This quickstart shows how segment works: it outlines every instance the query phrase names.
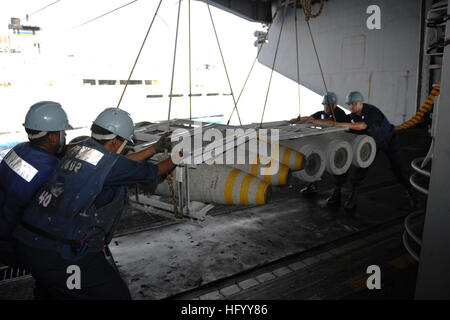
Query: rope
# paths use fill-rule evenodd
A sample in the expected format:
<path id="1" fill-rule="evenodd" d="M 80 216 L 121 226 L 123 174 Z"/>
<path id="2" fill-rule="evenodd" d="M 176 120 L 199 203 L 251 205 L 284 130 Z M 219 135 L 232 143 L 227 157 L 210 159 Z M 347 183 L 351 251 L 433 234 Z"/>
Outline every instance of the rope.
<path id="1" fill-rule="evenodd" d="M 257 54 L 249 71 L 243 86 L 238 97 L 237 102 L 238 104 L 248 81 L 255 65 L 258 59 L 263 46 L 267 40 L 268 36 L 269 33 L 272 26 L 272 22 L 267 29 L 267 33 L 264 39 L 264 41 L 259 48 Z M 272 16 L 272 21 L 274 21 L 281 5 L 281 1 L 279 1 L 278 6 L 277 4 L 276 10 L 273 17 Z M 236 108 L 233 108 L 232 112 L 227 122 L 228 126 L 233 115 Z"/>
<path id="2" fill-rule="evenodd" d="M 320 5 L 320 7 L 317 13 L 315 14 L 312 13 L 312 0 L 301 0 L 302 5 L 304 13 L 305 13 L 305 20 L 308 21 L 312 18 L 317 18 L 322 13 L 324 6 L 324 0 L 321 0 Z"/>
<path id="3" fill-rule="evenodd" d="M 281 37 L 287 11 L 288 5 L 288 1 L 286 1 L 284 10 L 283 14 L 282 23 L 281 25 L 277 43 L 273 61 L 268 87 L 265 100 L 263 111 L 261 119 L 260 126 L 262 129 L 262 125 L 264 118 L 265 110 L 267 105 L 268 97 L 272 80 L 275 65 L 279 47 L 279 45 Z"/>
<path id="4" fill-rule="evenodd" d="M 214 22 L 212 14 L 210 9 L 209 0 L 208 0 L 207 5 L 213 28 L 217 42 L 220 53 L 224 67 L 228 82 L 231 91 L 231 95 L 233 99 L 234 105 L 234 107 L 236 110 L 240 125 L 242 126 L 242 124 L 241 120 L 237 106 L 237 103 L 234 94 L 231 84 L 229 76 L 225 62 L 219 39 L 217 33 Z"/>
<path id="5" fill-rule="evenodd" d="M 123 91 L 118 103 L 117 107 L 118 109 L 120 105 L 127 88 L 132 75 L 139 59 L 141 53 L 154 22 L 159 10 L 163 0 L 160 1 L 151 22 L 146 34 L 134 63 Z M 171 100 L 173 85 L 174 74 L 176 53 L 178 32 L 179 20 L 180 12 L 180 8 L 181 0 L 179 3 L 177 25 L 175 44 L 175 48 L 173 65 L 172 76 L 171 88 L 169 106 L 169 114 L 168 116 L 169 120 L 168 124 L 170 129 L 170 116 Z M 183 218 L 178 209 L 178 200 L 175 194 L 172 178 L 168 176 L 166 179 L 168 183 L 174 205 L 174 214 L 176 218 Z M 132 1 L 134 2 L 138 0 Z"/>
<path id="6" fill-rule="evenodd" d="M 298 85 L 299 113 L 299 118 L 301 115 L 301 107 L 300 88 L 300 69 L 299 54 L 298 35 L 298 31 L 297 12 L 297 1 L 295 0 L 294 5 L 294 18 L 295 24 L 296 44 L 296 50 L 297 70 L 297 79 Z"/>
<path id="7" fill-rule="evenodd" d="M 316 18 L 322 13 L 325 1 L 321 0 L 321 5 L 319 10 L 316 14 L 312 14 L 312 0 L 301 0 L 303 9 L 305 13 L 305 17 L 307 21 L 311 18 Z M 272 22 L 268 29 L 267 34 L 264 40 L 260 47 L 252 65 L 239 95 L 237 102 L 238 103 L 242 95 L 251 74 L 261 51 L 264 44 L 267 39 L 269 33 L 272 26 Z M 295 11 L 296 35 L 297 61 L 298 78 L 299 80 L 299 70 L 298 47 L 298 36 L 297 19 L 297 15 Z M 274 21 L 281 5 L 281 0 L 280 0 L 277 6 L 276 10 L 271 20 Z M 301 110 L 300 95 L 300 81 L 298 80 L 299 85 L 298 89 L 299 93 L 299 115 Z M 229 124 L 236 108 L 234 108 L 227 122 L 227 126 Z M 297 4 L 295 1 L 294 8 L 296 12 Z M 323 73 L 321 70 L 322 78 L 325 84 Z M 335 120 L 334 114 L 334 110 L 332 110 L 333 118 Z M 319 61 L 316 48 L 316 56 Z M 328 95 L 328 91 L 325 85 L 325 88 Z M 312 34 L 310 30 L 311 38 Z M 319 63 L 320 66 L 320 60 Z"/>
<path id="8" fill-rule="evenodd" d="M 141 46 L 138 54 L 135 61 L 130 73 L 127 81 L 124 88 L 118 103 L 117 106 L 117 108 L 119 108 L 124 95 L 127 88 L 130 80 L 138 61 L 143 48 L 148 36 L 153 24 L 158 12 L 162 2 L 162 0 L 160 0 L 160 1 L 153 17 L 147 32 Z"/>
<path id="9" fill-rule="evenodd" d="M 415 125 L 420 121 L 431 108 L 433 103 L 434 98 L 440 94 L 440 82 L 436 82 L 433 89 L 427 99 L 425 103 L 410 120 L 400 125 L 395 128 L 396 131 L 404 130 L 414 126 Z"/>
<path id="10" fill-rule="evenodd" d="M 35 14 L 37 14 L 37 13 L 42 11 L 51 6 L 61 1 L 62 0 L 59 0 L 55 1 L 49 4 L 44 7 L 40 8 L 42 9 L 37 10 L 32 13 L 27 16 L 30 17 Z"/>
<path id="11" fill-rule="evenodd" d="M 329 92 L 326 83 L 325 78 L 320 60 L 315 42 L 312 32 L 310 24 L 308 18 L 306 21 L 313 46 L 318 64 L 326 93 L 327 97 Z M 336 124 L 336 119 L 333 108 L 330 108 L 332 113 L 333 119 L 333 120 Z"/>
<path id="12" fill-rule="evenodd" d="M 173 59 L 172 73 L 169 100 L 168 119 L 168 131 L 170 131 L 170 118 L 172 101 L 173 87 L 175 69 L 176 61 L 177 44 L 178 40 L 179 23 L 180 15 L 181 4 L 181 0 L 179 0 L 178 11 L 177 21 L 176 32 L 175 43 Z"/>
<path id="13" fill-rule="evenodd" d="M 188 24 L 189 44 L 189 99 L 190 121 L 192 121 L 192 92 L 191 69 L 192 71 L 191 62 L 191 0 L 189 0 L 188 3 L 188 20 L 189 26 Z M 191 123 L 189 125 L 191 128 Z"/>
<path id="14" fill-rule="evenodd" d="M 321 0 L 320 5 L 320 7 L 317 13 L 313 14 L 312 11 L 312 0 L 301 0 L 306 22 L 309 30 L 309 32 L 315 53 L 318 64 L 326 93 L 327 97 L 328 97 L 329 92 L 326 83 L 322 67 L 318 53 L 314 38 L 312 32 L 309 20 L 312 18 L 317 18 L 322 13 L 324 6 L 324 0 Z M 331 110 L 334 123 L 336 123 L 336 119 L 335 115 L 334 110 L 330 105 L 330 103 L 327 104 L 329 105 Z"/>
<path id="15" fill-rule="evenodd" d="M 101 18 L 116 11 L 125 7 L 133 3 L 138 1 L 139 0 L 134 0 L 132 1 L 114 9 L 107 12 L 101 15 L 87 21 L 68 30 L 67 32 L 69 32 L 75 29 L 85 25 Z"/>

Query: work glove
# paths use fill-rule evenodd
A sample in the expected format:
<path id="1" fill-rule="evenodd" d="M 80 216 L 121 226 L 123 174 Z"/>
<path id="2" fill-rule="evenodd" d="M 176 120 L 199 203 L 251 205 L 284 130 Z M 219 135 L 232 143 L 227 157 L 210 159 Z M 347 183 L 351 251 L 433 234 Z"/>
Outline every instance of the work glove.
<path id="1" fill-rule="evenodd" d="M 172 147 L 170 138 L 169 133 L 164 133 L 160 138 L 153 146 L 155 150 L 156 153 L 161 153 L 165 151 L 166 150 L 170 151 Z"/>

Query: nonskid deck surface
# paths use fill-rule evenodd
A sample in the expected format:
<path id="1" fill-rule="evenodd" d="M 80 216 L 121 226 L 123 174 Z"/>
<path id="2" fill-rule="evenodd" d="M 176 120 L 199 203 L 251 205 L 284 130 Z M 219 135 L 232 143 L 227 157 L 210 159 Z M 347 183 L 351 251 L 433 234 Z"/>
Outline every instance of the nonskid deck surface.
<path id="1" fill-rule="evenodd" d="M 299 253 L 236 275 L 207 284 L 186 292 L 167 298 L 178 300 L 209 300 L 213 299 L 238 300 L 301 300 L 354 299 L 413 299 L 418 264 L 406 251 L 401 240 L 403 229 L 403 219 L 399 218 L 371 229 L 307 251 Z M 377 266 L 381 268 L 382 280 L 380 290 L 370 290 L 367 286 L 367 281 L 369 277 L 367 270 L 369 266 Z"/>
<path id="2" fill-rule="evenodd" d="M 307 201 L 299 196 L 272 201 L 272 203 L 261 207 L 245 209 L 209 217 L 203 227 L 190 224 L 176 224 L 115 238 L 110 247 L 117 264 L 135 299 L 158 299 L 165 298 L 210 282 L 236 274 L 353 234 L 393 219 L 408 214 L 407 201 L 397 196 L 401 191 L 401 187 L 397 185 L 361 194 L 361 204 L 356 215 L 352 217 L 346 215 L 342 212 L 335 212 L 320 208 L 316 203 Z"/>
<path id="3" fill-rule="evenodd" d="M 127 235 L 116 237 L 110 245 L 114 258 L 123 277 L 129 286 L 134 299 L 163 299 L 221 279 L 226 278 L 311 249 L 361 232 L 406 215 L 411 211 L 402 186 L 397 183 L 391 173 L 387 159 L 383 155 L 377 158 L 361 191 L 357 212 L 352 216 L 347 214 L 342 210 L 331 210 L 325 207 L 325 200 L 332 190 L 332 184 L 329 176 L 319 183 L 320 194 L 312 198 L 305 198 L 299 192 L 302 183 L 294 183 L 294 187 L 284 187 L 275 191 L 271 202 L 267 205 L 250 207 L 238 206 L 233 207 L 223 206 L 217 208 L 209 214 L 202 226 L 189 223 L 174 223 L 169 219 L 165 226 Z M 400 134 L 406 160 L 409 161 L 426 153 L 429 142 L 422 133 L 412 131 Z"/>
<path id="4" fill-rule="evenodd" d="M 271 203 L 264 206 L 217 206 L 209 212 L 203 226 L 130 209 L 122 217 L 110 247 L 123 278 L 129 286 L 134 299 L 160 299 L 169 297 L 254 269 L 293 255 L 308 254 L 308 250 L 313 250 L 343 239 L 380 226 L 389 221 L 396 220 L 410 212 L 407 201 L 403 195 L 403 190 L 392 175 L 386 158 L 382 154 L 374 163 L 362 189 L 357 212 L 354 216 L 347 215 L 343 210 L 335 211 L 323 208 L 326 198 L 332 191 L 332 183 L 328 174 L 317 184 L 320 192 L 316 197 L 306 198 L 300 195 L 299 190 L 304 184 L 295 180 L 292 187 L 283 187 L 274 191 Z M 429 144 L 429 139 L 423 130 L 408 130 L 400 135 L 406 161 L 425 155 Z M 31 299 L 33 282 L 31 277 L 12 282 L 0 283 L 0 299 Z M 348 191 L 348 186 L 344 191 L 344 196 Z"/>

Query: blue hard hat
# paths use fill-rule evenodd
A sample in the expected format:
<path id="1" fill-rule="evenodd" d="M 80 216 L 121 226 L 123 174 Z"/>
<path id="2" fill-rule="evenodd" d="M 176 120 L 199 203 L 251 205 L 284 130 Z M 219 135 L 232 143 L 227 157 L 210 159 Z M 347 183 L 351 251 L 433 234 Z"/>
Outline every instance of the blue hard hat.
<path id="1" fill-rule="evenodd" d="M 134 129 L 134 125 L 133 121 L 130 116 L 127 112 L 118 108 L 108 108 L 99 114 L 93 123 L 102 128 L 105 129 L 118 136 L 133 143 Z"/>
<path id="2" fill-rule="evenodd" d="M 328 94 L 324 95 L 323 98 L 322 105 L 333 105 L 338 103 L 338 99 L 336 94 L 333 92 L 328 92 Z"/>
<path id="3" fill-rule="evenodd" d="M 73 127 L 69 124 L 67 115 L 59 103 L 50 101 L 41 101 L 31 106 L 25 117 L 25 123 L 23 124 L 25 128 L 38 131 L 61 131 L 73 129 Z"/>
<path id="4" fill-rule="evenodd" d="M 354 91 L 349 93 L 346 99 L 346 103 L 347 105 L 358 102 L 362 102 L 364 101 L 364 97 L 363 96 L 360 92 L 356 91 Z"/>

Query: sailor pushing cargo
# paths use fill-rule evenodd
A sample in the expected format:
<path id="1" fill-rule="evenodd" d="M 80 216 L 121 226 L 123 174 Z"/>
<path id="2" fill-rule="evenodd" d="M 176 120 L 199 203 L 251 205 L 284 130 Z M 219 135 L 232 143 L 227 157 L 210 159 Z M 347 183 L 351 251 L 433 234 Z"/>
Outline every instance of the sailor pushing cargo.
<path id="1" fill-rule="evenodd" d="M 310 122 L 314 120 L 318 120 L 333 121 L 334 117 L 337 122 L 347 122 L 347 116 L 343 110 L 338 106 L 338 100 L 337 95 L 333 92 L 329 92 L 325 96 L 324 94 L 322 104 L 325 110 L 319 111 L 311 115 L 312 116 L 302 117 L 300 116 L 289 121 L 294 124 L 295 123 L 303 123 Z"/>
<path id="2" fill-rule="evenodd" d="M 330 125 L 333 121 L 340 122 L 347 122 L 348 120 L 346 113 L 338 106 L 338 100 L 337 95 L 333 92 L 329 92 L 324 95 L 322 103 L 324 110 L 316 112 L 310 116 L 304 117 L 299 116 L 299 117 L 290 120 L 291 124 L 298 123 L 305 123 L 317 121 L 317 123 L 321 123 Z M 314 182 L 310 182 L 305 188 L 300 191 L 305 195 L 310 195 L 318 191 Z"/>
<path id="3" fill-rule="evenodd" d="M 72 129 L 65 112 L 59 103 L 48 101 L 43 101 L 32 105 L 26 115 L 24 126 L 28 136 L 29 142 L 24 142 L 16 146 L 8 153 L 0 164 L 0 262 L 12 266 L 19 265 L 12 233 L 19 223 L 24 210 L 36 192 L 49 178 L 58 162 L 58 158 L 65 150 L 65 130 Z"/>
<path id="4" fill-rule="evenodd" d="M 352 111 L 348 116 L 348 121 L 338 121 L 335 125 L 348 127 L 352 133 L 367 135 L 373 138 L 376 142 L 377 150 L 383 151 L 388 158 L 394 174 L 398 180 L 405 188 L 412 207 L 417 207 L 417 201 L 415 196 L 409 183 L 407 166 L 405 164 L 401 153 L 399 140 L 393 126 L 382 112 L 376 107 L 372 105 L 364 103 L 363 95 L 360 92 L 354 91 L 349 93 L 346 99 L 346 103 Z M 358 190 L 366 176 L 368 171 L 368 167 L 361 167 L 356 169 L 355 173 L 351 179 L 352 187 L 351 192 L 343 207 L 348 211 L 354 211 L 356 207 Z M 344 175 L 334 175 L 335 184 L 335 188 L 332 196 L 328 199 L 327 204 L 331 206 L 339 206 L 341 199 L 341 186 L 347 181 L 347 172 Z M 314 119 L 314 123 L 321 123 Z"/>
<path id="5" fill-rule="evenodd" d="M 9 151 L 0 165 L 0 210 L 0 262 L 13 267 L 22 267 L 17 252 L 17 245 L 12 233 L 19 224 L 25 209 L 41 186 L 48 180 L 58 163 L 58 158 L 65 153 L 65 130 L 72 129 L 65 112 L 59 103 L 51 101 L 41 101 L 31 106 L 26 115 L 24 125 L 29 141 L 19 144 Z M 34 292 L 34 299 L 44 299 L 48 294 L 40 283 L 36 281 Z"/>
<path id="6" fill-rule="evenodd" d="M 20 259 L 34 277 L 44 285 L 51 293 L 53 298 L 100 299 L 130 299 L 129 289 L 117 272 L 106 260 L 103 250 L 111 240 L 115 228 L 127 200 L 127 185 L 137 183 L 151 183 L 159 176 L 164 176 L 176 166 L 171 157 L 155 165 L 144 160 L 170 147 L 169 137 L 165 136 L 154 146 L 143 150 L 127 157 L 121 155 L 127 142 L 133 142 L 134 124 L 128 113 L 117 108 L 107 108 L 97 117 L 91 128 L 92 134 L 90 139 L 81 142 L 74 147 L 62 158 L 48 182 L 42 186 L 24 213 L 21 225 L 15 230 L 14 235 L 18 242 L 18 250 Z M 67 287 L 68 270 L 72 266 L 77 266 L 80 271 L 80 290 Z"/>

